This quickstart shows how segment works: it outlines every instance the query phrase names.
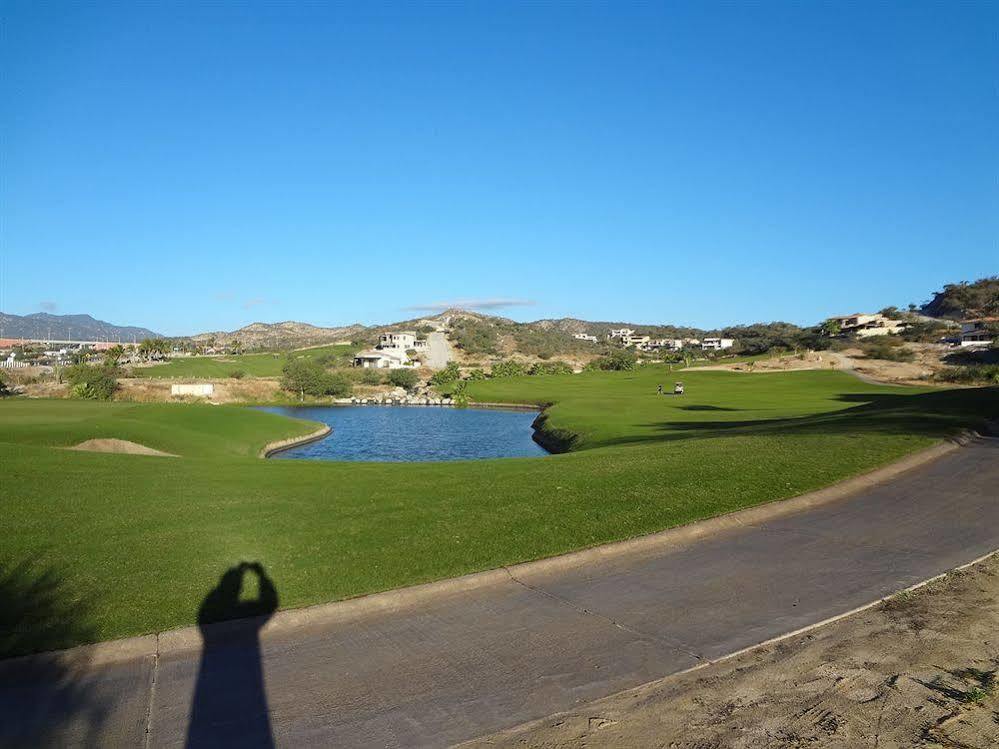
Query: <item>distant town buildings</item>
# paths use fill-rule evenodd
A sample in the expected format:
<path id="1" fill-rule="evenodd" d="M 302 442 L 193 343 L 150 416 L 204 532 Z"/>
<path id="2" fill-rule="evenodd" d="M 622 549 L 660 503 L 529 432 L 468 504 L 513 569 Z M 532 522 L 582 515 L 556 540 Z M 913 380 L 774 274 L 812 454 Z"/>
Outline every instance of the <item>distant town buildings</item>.
<path id="1" fill-rule="evenodd" d="M 960 345 L 963 347 L 978 347 L 991 345 L 997 336 L 989 326 L 999 325 L 999 317 L 987 317 L 967 320 L 961 323 L 961 332 Z"/>
<path id="2" fill-rule="evenodd" d="M 856 313 L 851 315 L 837 316 L 830 319 L 838 323 L 842 334 L 851 334 L 859 338 L 897 334 L 906 328 L 906 322 L 889 318 L 879 313 Z"/>
<path id="3" fill-rule="evenodd" d="M 572 335 L 574 339 L 579 340 L 590 342 L 597 342 L 598 340 L 597 336 L 591 334 L 585 333 L 576 333 Z"/>
<path id="4" fill-rule="evenodd" d="M 620 329 L 611 329 L 608 333 L 608 339 L 622 339 L 633 336 L 635 334 L 635 330 L 627 328 L 622 328 Z"/>

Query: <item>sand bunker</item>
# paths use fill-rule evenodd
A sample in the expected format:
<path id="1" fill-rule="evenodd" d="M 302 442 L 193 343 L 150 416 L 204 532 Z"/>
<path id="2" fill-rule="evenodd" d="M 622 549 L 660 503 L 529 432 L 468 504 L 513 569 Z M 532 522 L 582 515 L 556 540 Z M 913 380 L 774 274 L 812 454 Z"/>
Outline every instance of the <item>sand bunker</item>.
<path id="1" fill-rule="evenodd" d="M 87 440 L 67 449 L 75 450 L 120 454 L 143 455 L 171 457 L 178 457 L 174 454 L 160 451 L 132 441 L 112 438 L 100 438 Z"/>

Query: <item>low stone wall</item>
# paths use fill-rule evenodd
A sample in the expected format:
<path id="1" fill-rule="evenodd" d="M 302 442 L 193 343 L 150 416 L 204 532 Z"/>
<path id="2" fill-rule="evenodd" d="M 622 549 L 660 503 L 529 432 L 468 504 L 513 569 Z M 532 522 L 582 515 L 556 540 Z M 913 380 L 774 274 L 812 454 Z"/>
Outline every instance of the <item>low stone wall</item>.
<path id="1" fill-rule="evenodd" d="M 266 458 L 271 456 L 279 452 L 320 440 L 328 435 L 332 432 L 332 428 L 324 424 L 321 428 L 310 434 L 300 437 L 295 437 L 269 443 L 260 451 L 259 457 Z"/>

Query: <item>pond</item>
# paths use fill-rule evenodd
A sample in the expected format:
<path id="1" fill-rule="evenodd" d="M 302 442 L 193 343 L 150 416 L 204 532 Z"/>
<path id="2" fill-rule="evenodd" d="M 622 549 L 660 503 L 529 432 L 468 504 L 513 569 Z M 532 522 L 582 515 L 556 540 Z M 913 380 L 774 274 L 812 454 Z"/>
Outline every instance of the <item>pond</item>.
<path id="1" fill-rule="evenodd" d="M 365 406 L 280 407 L 262 407 L 269 412 L 324 423 L 332 428 L 332 433 L 321 440 L 277 453 L 273 458 L 351 461 L 441 461 L 512 457 L 527 457 L 547 455 L 546 451 L 532 440 L 532 423 L 538 414 L 534 411 L 411 406 Z"/>

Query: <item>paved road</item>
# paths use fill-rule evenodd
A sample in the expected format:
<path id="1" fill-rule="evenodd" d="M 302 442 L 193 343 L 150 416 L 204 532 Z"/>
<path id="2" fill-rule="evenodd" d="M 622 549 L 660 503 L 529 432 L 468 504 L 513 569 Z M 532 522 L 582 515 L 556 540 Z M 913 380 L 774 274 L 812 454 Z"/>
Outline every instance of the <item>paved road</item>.
<path id="1" fill-rule="evenodd" d="M 51 672 L 0 672 L 0 744 L 19 736 L 26 745 L 60 745 L 91 740 L 106 746 L 230 745 L 235 746 L 284 746 L 444 746 L 556 712 L 669 674 L 844 612 L 999 548 L 999 440 L 980 440 L 878 487 L 826 505 L 631 558 L 620 557 L 573 570 L 534 575 L 396 610 L 369 612 L 316 628 L 257 638 L 253 630 L 236 643 L 86 670 L 81 676 L 62 675 L 59 689 Z"/>
<path id="2" fill-rule="evenodd" d="M 436 370 L 445 368 L 448 362 L 452 359 L 450 347 L 444 332 L 433 332 L 428 335 L 428 347 L 427 366 Z"/>

